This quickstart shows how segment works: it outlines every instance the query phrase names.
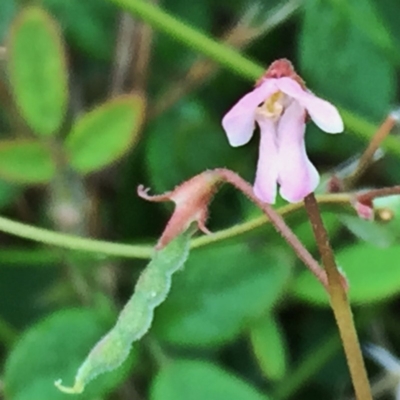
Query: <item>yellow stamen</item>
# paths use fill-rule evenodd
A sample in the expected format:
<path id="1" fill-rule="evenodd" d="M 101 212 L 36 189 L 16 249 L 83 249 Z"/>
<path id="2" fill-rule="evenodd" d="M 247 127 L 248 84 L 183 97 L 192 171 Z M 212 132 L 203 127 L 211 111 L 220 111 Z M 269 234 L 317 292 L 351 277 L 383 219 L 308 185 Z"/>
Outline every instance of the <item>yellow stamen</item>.
<path id="1" fill-rule="evenodd" d="M 284 106 L 283 106 L 282 102 L 284 95 L 282 92 L 278 91 L 270 96 L 261 106 L 259 110 L 263 115 L 269 118 L 274 118 L 278 117 L 282 114 Z"/>

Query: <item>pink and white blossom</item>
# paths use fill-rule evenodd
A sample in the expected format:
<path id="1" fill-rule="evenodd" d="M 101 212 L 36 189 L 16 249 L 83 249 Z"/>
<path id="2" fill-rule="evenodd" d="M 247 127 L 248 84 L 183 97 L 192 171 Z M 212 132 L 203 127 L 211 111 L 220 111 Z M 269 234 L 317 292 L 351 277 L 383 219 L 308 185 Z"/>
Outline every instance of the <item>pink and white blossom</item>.
<path id="1" fill-rule="evenodd" d="M 257 84 L 255 89 L 241 98 L 223 118 L 222 123 L 230 144 L 235 147 L 243 145 L 249 142 L 253 134 L 256 122 L 260 129 L 260 139 L 259 156 L 254 187 L 254 192 L 258 198 L 267 203 L 274 203 L 278 184 L 280 188 L 280 195 L 289 202 L 298 202 L 315 190 L 319 182 L 319 175 L 316 169 L 310 161 L 306 153 L 304 137 L 307 117 L 308 115 L 319 128 L 328 133 L 339 133 L 343 131 L 343 122 L 336 108 L 328 102 L 319 98 L 305 88 L 303 81 L 294 71 L 289 61 L 283 59 L 274 62 Z"/>

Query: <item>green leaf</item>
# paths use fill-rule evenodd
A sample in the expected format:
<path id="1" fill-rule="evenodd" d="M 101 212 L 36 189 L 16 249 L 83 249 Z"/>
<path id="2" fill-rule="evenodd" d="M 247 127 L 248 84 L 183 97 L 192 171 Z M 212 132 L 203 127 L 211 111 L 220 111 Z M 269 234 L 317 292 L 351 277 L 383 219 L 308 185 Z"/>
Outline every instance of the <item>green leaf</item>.
<path id="1" fill-rule="evenodd" d="M 144 114 L 144 102 L 141 97 L 132 95 L 133 96 L 123 96 L 105 103 L 84 115 L 76 122 L 67 138 L 65 143 L 67 152 L 71 166 L 79 172 L 84 174 L 98 170 L 114 162 L 125 154 L 131 147 L 137 138 Z"/>
<path id="2" fill-rule="evenodd" d="M 234 244 L 222 244 L 217 246 L 197 249 L 192 252 L 185 271 L 176 275 L 171 293 L 165 303 L 157 310 L 153 328 L 153 332 L 162 340 L 178 346 L 214 346 L 232 340 L 244 330 L 250 326 L 253 321 L 272 308 L 279 298 L 288 279 L 291 271 L 292 259 L 281 251 L 256 247 L 252 248 L 247 244 L 243 242 Z"/>
<path id="3" fill-rule="evenodd" d="M 369 243 L 375 246 L 384 248 L 390 246 L 395 242 L 396 238 L 394 234 L 390 228 L 387 224 L 375 221 L 370 221 L 364 220 L 357 216 L 341 215 L 339 219 L 346 227 L 349 231 L 353 233 L 356 237 Z"/>
<path id="4" fill-rule="evenodd" d="M 267 378 L 273 380 L 280 380 L 284 378 L 287 370 L 287 356 L 286 358 L 287 348 L 286 343 L 280 326 L 276 319 L 271 314 L 260 319 L 250 330 L 250 337 L 253 350 L 260 368 Z"/>
<path id="5" fill-rule="evenodd" d="M 81 359 L 91 347 L 92 343 L 102 335 L 107 326 L 93 311 L 84 310 L 71 310 L 58 312 L 33 326 L 24 333 L 6 361 L 4 377 L 4 389 L 7 398 L 15 400 L 64 400 L 71 399 L 71 397 L 58 391 L 54 385 L 54 381 L 61 375 L 71 379 Z M 90 386 L 85 394 L 75 397 L 78 400 L 95 400 L 101 398 L 119 385 L 126 377 L 134 362 L 134 356 L 123 370 L 103 377 Z"/>
<path id="6" fill-rule="evenodd" d="M 253 387 L 239 378 L 210 363 L 198 361 L 180 360 L 169 362 L 158 374 L 152 384 L 150 398 L 152 400 L 219 400 L 223 399 L 236 400 L 268 400 L 269 397 L 259 392 Z"/>
<path id="7" fill-rule="evenodd" d="M 398 268 L 397 261 L 400 257 L 400 246 L 381 249 L 366 243 L 360 243 L 353 246 L 349 247 L 337 252 L 337 260 L 338 264 L 344 271 L 348 279 L 350 288 L 349 295 L 351 302 L 355 304 L 366 304 L 386 300 L 400 292 L 400 268 Z M 296 277 L 292 289 L 294 295 L 298 298 L 316 305 L 329 306 L 329 301 L 328 296 L 318 281 L 308 271 L 304 271 Z"/>
<path id="8" fill-rule="evenodd" d="M 92 57 L 99 59 L 110 59 L 113 53 L 116 37 L 117 8 L 104 0 L 70 0 L 66 1 L 62 0 L 42 0 L 43 6 L 47 9 L 59 20 L 62 27 L 69 42 L 75 47 L 87 53 Z"/>
<path id="9" fill-rule="evenodd" d="M 29 126 L 39 135 L 47 136 L 56 134 L 60 128 L 66 112 L 68 89 L 66 63 L 63 45 L 58 26 L 44 11 L 36 7 L 27 7 L 19 15 L 13 24 L 10 41 L 8 48 L 8 72 L 13 94 L 19 110 Z"/>
<path id="10" fill-rule="evenodd" d="M 127 359 L 133 343 L 141 338 L 150 328 L 153 318 L 154 309 L 164 301 L 170 290 L 172 274 L 182 267 L 189 254 L 189 240 L 193 230 L 189 228 L 185 233 L 176 238 L 161 250 L 155 252 L 151 261 L 141 274 L 136 284 L 134 293 L 121 312 L 115 326 L 97 343 L 83 362 L 76 373 L 74 385 L 70 387 L 63 386 L 60 380 L 55 383 L 62 392 L 73 394 L 82 393 L 88 383 L 99 375 L 117 368 Z"/>
<path id="11" fill-rule="evenodd" d="M 361 32 L 351 19 L 346 17 L 340 9 L 323 0 L 309 0 L 304 3 L 304 17 L 299 44 L 300 60 L 302 71 L 306 77 L 310 88 L 343 106 L 367 115 L 374 119 L 379 119 L 387 113 L 394 98 L 396 84 L 395 77 L 395 68 L 387 59 L 382 51 Z M 373 13 L 363 13 L 362 17 L 368 26 L 376 26 L 376 21 Z M 374 20 L 367 21 L 368 17 Z"/>
<path id="12" fill-rule="evenodd" d="M 11 182 L 25 184 L 31 184 L 46 183 L 51 180 L 55 172 L 55 166 L 49 150 L 42 144 L 36 141 L 16 140 L 14 141 L 0 141 L 0 177 Z"/>

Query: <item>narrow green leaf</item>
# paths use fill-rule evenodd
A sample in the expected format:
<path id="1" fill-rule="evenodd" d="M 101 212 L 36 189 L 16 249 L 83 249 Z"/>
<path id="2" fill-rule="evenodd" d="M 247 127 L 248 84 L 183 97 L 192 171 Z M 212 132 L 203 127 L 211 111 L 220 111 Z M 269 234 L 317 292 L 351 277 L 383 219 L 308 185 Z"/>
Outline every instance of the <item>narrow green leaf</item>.
<path id="1" fill-rule="evenodd" d="M 337 252 L 337 260 L 340 267 L 342 267 L 349 281 L 350 288 L 349 293 L 351 303 L 360 304 L 372 303 L 384 300 L 396 295 L 400 292 L 400 269 L 398 263 L 400 256 L 400 247 L 398 246 L 382 249 L 366 243 L 360 243 Z M 329 306 L 329 298 L 319 282 L 307 270 L 298 275 L 294 282 L 292 289 L 295 296 L 300 299 L 318 305 L 325 306 Z"/>
<path id="2" fill-rule="evenodd" d="M 38 135 L 49 136 L 57 133 L 63 121 L 66 110 L 68 89 L 66 63 L 63 45 L 58 26 L 44 11 L 36 7 L 27 7 L 22 11 L 13 24 L 10 41 L 8 48 L 8 72 L 14 97 L 20 111 L 27 123 Z"/>
<path id="3" fill-rule="evenodd" d="M 127 358 L 131 349 L 132 343 L 140 339 L 150 328 L 153 318 L 154 309 L 164 301 L 170 289 L 172 274 L 182 267 L 189 254 L 189 241 L 192 230 L 185 232 L 160 251 L 156 251 L 151 261 L 138 279 L 134 293 L 121 312 L 115 325 L 94 347 L 79 368 L 75 378 L 74 387 L 64 387 L 59 379 L 55 384 L 60 390 L 66 393 L 82 393 L 88 382 L 105 372 L 113 370 L 120 366 Z"/>
<path id="4" fill-rule="evenodd" d="M 81 309 L 56 312 L 46 319 L 38 323 L 26 331 L 12 350 L 6 362 L 4 377 L 4 387 L 6 398 L 16 400 L 63 400 L 72 399 L 68 395 L 61 393 L 54 387 L 53 383 L 60 373 L 71 380 L 80 361 L 92 344 L 107 328 L 107 324 L 93 311 Z M 78 400 L 93 400 L 101 398 L 119 385 L 126 377 L 128 372 L 132 367 L 136 357 L 132 357 L 124 369 L 100 378 L 95 385 L 91 385 L 85 394 L 75 398 Z"/>
<path id="5" fill-rule="evenodd" d="M 293 259 L 282 251 L 264 247 L 256 248 L 250 248 L 248 244 L 241 242 L 196 249 L 192 252 L 184 273 L 177 275 L 170 295 L 164 304 L 158 309 L 154 324 L 153 330 L 159 339 L 177 346 L 192 346 L 213 347 L 234 339 L 241 333 L 250 327 L 252 322 L 271 309 L 280 297 L 290 275 Z"/>
<path id="6" fill-rule="evenodd" d="M 23 184 L 31 184 L 46 183 L 51 180 L 55 172 L 55 166 L 48 149 L 42 144 L 36 141 L 17 140 L 15 141 L 0 141 L 0 177 L 8 181 Z"/>
<path id="7" fill-rule="evenodd" d="M 198 361 L 178 360 L 167 364 L 158 374 L 152 384 L 150 398 L 152 400 L 219 400 L 223 399 L 236 400 L 267 400 L 270 398 L 266 394 L 262 394 L 253 387 L 244 381 L 230 373 L 210 363 Z"/>
<path id="8" fill-rule="evenodd" d="M 285 376 L 287 368 L 286 347 L 286 342 L 279 324 L 276 320 L 273 315 L 270 314 L 262 318 L 250 329 L 250 338 L 254 354 L 255 354 L 259 367 L 267 378 L 273 380 L 281 380 Z"/>
<path id="9" fill-rule="evenodd" d="M 125 154 L 134 143 L 140 128 L 143 119 L 144 111 L 144 102 L 141 97 L 132 95 L 133 96 L 124 96 L 110 101 L 102 105 L 82 116 L 76 123 L 72 129 L 66 140 L 66 147 L 71 166 L 81 173 L 85 174 L 102 168 L 112 163 Z"/>
<path id="10" fill-rule="evenodd" d="M 369 221 L 362 219 L 358 216 L 344 215 L 340 215 L 339 220 L 345 225 L 347 229 L 351 232 L 358 238 L 378 247 L 384 248 L 390 246 L 395 242 L 396 238 L 395 234 L 391 230 L 389 225 L 387 224 L 376 221 Z"/>

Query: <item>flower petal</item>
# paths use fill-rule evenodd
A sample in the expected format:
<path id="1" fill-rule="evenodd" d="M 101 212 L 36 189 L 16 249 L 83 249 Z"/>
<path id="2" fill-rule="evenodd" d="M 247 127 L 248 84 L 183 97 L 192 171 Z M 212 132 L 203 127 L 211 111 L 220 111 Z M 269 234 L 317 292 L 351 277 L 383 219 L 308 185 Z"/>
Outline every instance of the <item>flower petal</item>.
<path id="1" fill-rule="evenodd" d="M 246 144 L 251 139 L 255 126 L 255 112 L 258 106 L 274 93 L 278 90 L 275 84 L 276 79 L 267 79 L 258 87 L 243 97 L 227 112 L 222 121 L 222 125 L 227 135 L 230 145 L 234 147 L 240 146 Z"/>
<path id="2" fill-rule="evenodd" d="M 254 187 L 254 194 L 262 201 L 267 203 L 274 204 L 277 190 L 278 164 L 278 151 L 276 143 L 276 123 L 267 118 L 258 117 L 257 121 L 260 126 L 260 139 L 259 156 Z"/>
<path id="3" fill-rule="evenodd" d="M 286 110 L 281 118 L 277 130 L 279 155 L 278 159 L 279 163 L 279 172 L 278 181 L 280 185 L 280 193 L 283 198 L 292 203 L 300 201 L 317 187 L 319 180 L 319 174 L 308 158 L 306 153 L 304 140 L 305 128 L 305 110 L 297 101 L 293 101 Z"/>
<path id="4" fill-rule="evenodd" d="M 337 109 L 330 103 L 303 89 L 297 82 L 290 78 L 285 77 L 277 80 L 276 84 L 282 92 L 298 101 L 307 111 L 314 123 L 322 130 L 328 133 L 341 133 L 344 129 L 343 121 Z"/>

